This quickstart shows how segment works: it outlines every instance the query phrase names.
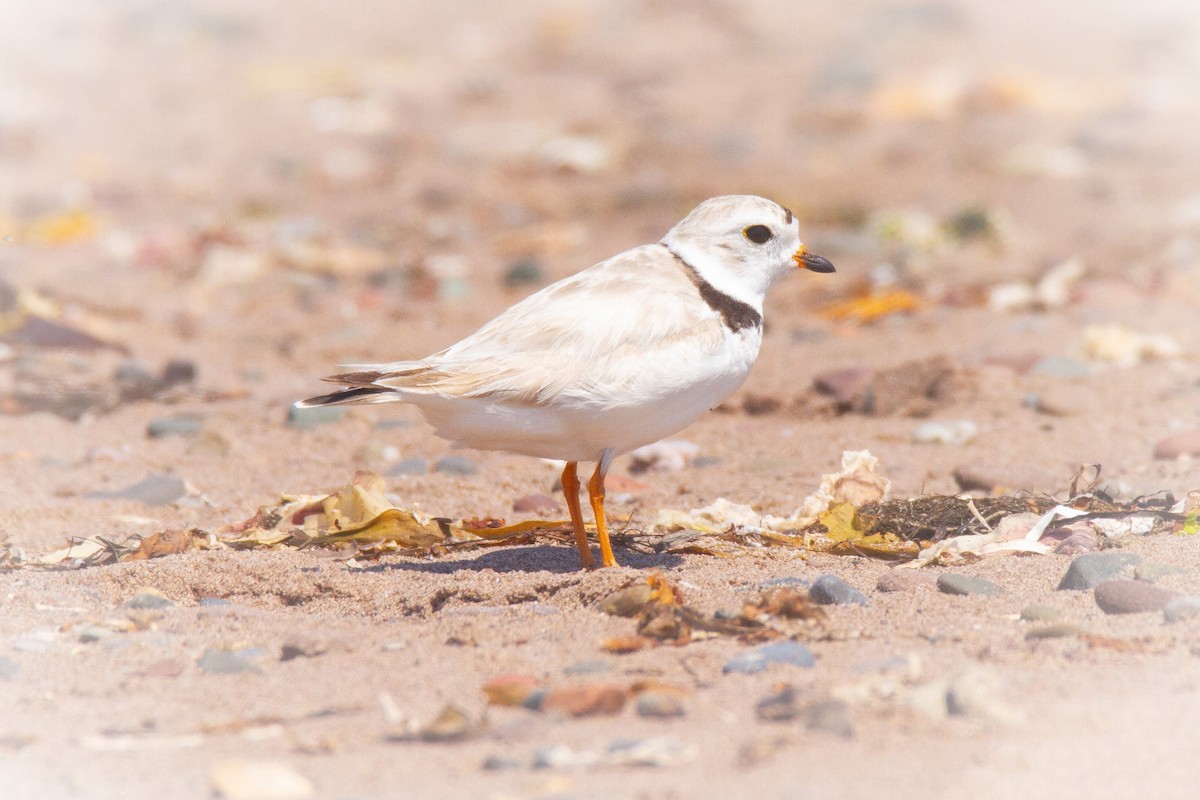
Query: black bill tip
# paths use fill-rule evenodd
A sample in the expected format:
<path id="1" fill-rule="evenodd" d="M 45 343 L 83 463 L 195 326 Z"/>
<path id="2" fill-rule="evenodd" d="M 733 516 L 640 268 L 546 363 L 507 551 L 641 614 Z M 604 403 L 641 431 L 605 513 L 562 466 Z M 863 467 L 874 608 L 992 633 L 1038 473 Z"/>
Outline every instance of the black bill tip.
<path id="1" fill-rule="evenodd" d="M 797 263 L 802 267 L 811 271 L 819 273 L 832 273 L 836 272 L 834 265 L 827 259 L 821 256 L 809 252 L 805 252 L 797 257 Z"/>

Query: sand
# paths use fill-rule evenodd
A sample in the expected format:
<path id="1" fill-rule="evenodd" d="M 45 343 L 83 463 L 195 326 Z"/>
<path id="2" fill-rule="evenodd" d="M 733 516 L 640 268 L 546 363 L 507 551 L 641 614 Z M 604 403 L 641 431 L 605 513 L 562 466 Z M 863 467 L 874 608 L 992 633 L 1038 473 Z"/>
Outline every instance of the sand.
<path id="1" fill-rule="evenodd" d="M 786 516 L 850 450 L 870 450 L 898 498 L 959 491 L 956 468 L 990 471 L 1007 489 L 1063 497 L 1081 464 L 1102 464 L 1101 485 L 1122 498 L 1200 488 L 1196 460 L 1155 458 L 1157 442 L 1200 426 L 1195 342 L 1200 342 L 1194 16 L 1169 4 L 1143 4 L 1120 19 L 1053 1 L 1022 15 L 980 2 L 725 5 L 532 3 L 501 13 L 479 2 L 415 8 L 376 2 L 336 11 L 315 3 L 161 5 L 123 0 L 101 6 L 65 2 L 21 10 L 0 29 L 0 224 L 14 232 L 0 247 L 0 281 L 49 301 L 50 317 L 120 346 L 38 348 L 12 341 L 0 362 L 0 535 L 25 554 L 50 552 L 75 536 L 116 540 L 176 528 L 216 532 L 291 494 L 322 494 L 405 459 L 464 455 L 477 471 L 387 475 L 397 501 L 435 516 L 518 519 L 515 498 L 554 493 L 557 467 L 515 455 L 453 450 L 409 408 L 358 409 L 309 430 L 287 425 L 289 407 L 339 364 L 416 357 L 456 341 L 538 286 L 661 234 L 696 202 L 715 193 L 760 192 L 794 208 L 808 244 L 838 265 L 836 275 L 795 275 L 769 297 L 762 357 L 740 393 L 681 433 L 708 464 L 632 475 L 627 455 L 613 471 L 638 483 L 611 494 L 611 513 L 648 532 L 662 509 L 695 509 L 722 498 Z M 618 569 L 580 573 L 574 547 L 543 538 L 529 545 L 361 560 L 323 549 L 204 550 L 84 569 L 0 569 L 0 795 L 6 798 L 409 797 L 568 798 L 717 797 L 1193 797 L 1197 772 L 1188 751 L 1200 707 L 1196 620 L 1167 623 L 1160 612 L 1106 615 L 1089 592 L 1055 591 L 1072 555 L 1002 555 L 921 570 L 909 591 L 879 592 L 876 582 L 899 568 L 883 560 L 779 548 L 723 556 L 617 551 Z M 774 581 L 798 586 L 831 573 L 865 594 L 869 604 L 827 606 L 823 625 L 776 619 L 769 624 L 812 651 L 816 664 L 729 675 L 724 665 L 760 645 L 721 635 L 614 655 L 603 642 L 635 633 L 635 623 L 596 608 L 613 591 L 661 574 L 701 613 L 737 612 Z M 812 380 L 833 369 L 891 370 L 937 357 L 952 365 L 952 384 L 908 413 L 837 413 Z M 629 700 L 617 713 L 578 716 L 486 704 L 485 682 L 513 674 L 550 691 L 604 683 Z M 1156 585 L 1179 595 L 1200 595 L 1200 551 L 1194 537 L 1163 532 L 1104 542 L 1165 570 Z M 1052 303 L 1004 310 L 986 302 L 997 283 L 1029 281 L 1073 257 L 1086 272 Z M 1096 326 L 1172 339 L 1180 353 L 1110 364 L 1085 342 Z M 143 399 L 119 398 L 112 373 L 132 360 L 154 376 L 173 358 L 194 364 L 197 378 Z M 832 305 L 892 286 L 913 292 L 917 308 L 866 322 L 822 317 Z M 89 495 L 120 490 L 152 474 L 185 480 L 187 496 L 165 506 Z M 978 433 L 964 444 L 915 442 L 914 430 L 927 421 L 971 420 Z M 948 571 L 989 579 L 1005 589 L 997 596 L 948 596 L 932 584 Z M 466 714 L 459 739 L 424 742 L 419 734 L 449 705 Z M 647 685 L 681 702 L 683 717 L 643 717 L 634 707 Z M 755 708 L 786 685 L 796 692 L 793 720 L 763 720 Z M 237 794 L 238 763 L 277 762 L 284 773 Z M 204 437 L 146 435 L 154 419 L 196 417 Z M 68 388 L 93 398 L 82 417 L 52 412 Z M 221 675 L 205 656 L 238 651 L 246 671 Z M 133 610 L 126 603 L 150 589 L 170 600 L 169 608 Z M 537 265 L 533 283 L 508 286 L 503 278 L 525 259 Z M 952 219 L 985 220 L 982 237 L 946 234 Z M 1033 604 L 1056 608 L 1056 622 L 1019 619 Z M 619 742 L 636 742 L 648 765 L 636 766 Z M 13 400 L 36 389 L 42 406 Z"/>

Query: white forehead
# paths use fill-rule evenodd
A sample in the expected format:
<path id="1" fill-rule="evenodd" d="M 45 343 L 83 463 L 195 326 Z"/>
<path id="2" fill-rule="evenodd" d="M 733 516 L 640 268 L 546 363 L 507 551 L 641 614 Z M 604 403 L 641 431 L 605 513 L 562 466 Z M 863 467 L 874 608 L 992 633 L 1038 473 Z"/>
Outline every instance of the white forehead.
<path id="1" fill-rule="evenodd" d="M 712 198 L 701 203 L 682 220 L 677 227 L 683 227 L 713 231 L 753 224 L 765 224 L 774 227 L 778 225 L 789 226 L 793 223 L 793 215 L 789 210 L 771 200 L 751 195 L 726 195 Z"/>

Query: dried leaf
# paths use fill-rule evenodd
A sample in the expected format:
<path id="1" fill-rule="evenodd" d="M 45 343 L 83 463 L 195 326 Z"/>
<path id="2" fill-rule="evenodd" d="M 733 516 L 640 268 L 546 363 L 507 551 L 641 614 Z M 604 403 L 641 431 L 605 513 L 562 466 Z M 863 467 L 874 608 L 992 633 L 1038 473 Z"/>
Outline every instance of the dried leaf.
<path id="1" fill-rule="evenodd" d="M 818 515 L 818 520 L 827 530 L 827 536 L 835 542 L 844 542 L 861 539 L 869 526 L 861 519 L 855 506 L 847 502 L 842 502 L 834 505 Z"/>
<path id="2" fill-rule="evenodd" d="M 925 301 L 913 292 L 902 289 L 897 289 L 860 297 L 830 305 L 820 311 L 820 315 L 830 320 L 866 324 L 896 313 L 912 312 L 925 306 Z"/>
<path id="3" fill-rule="evenodd" d="M 170 529 L 154 533 L 143 539 L 137 549 L 125 557 L 125 560 L 141 560 L 185 552 L 191 547 L 195 531 L 179 529 Z"/>

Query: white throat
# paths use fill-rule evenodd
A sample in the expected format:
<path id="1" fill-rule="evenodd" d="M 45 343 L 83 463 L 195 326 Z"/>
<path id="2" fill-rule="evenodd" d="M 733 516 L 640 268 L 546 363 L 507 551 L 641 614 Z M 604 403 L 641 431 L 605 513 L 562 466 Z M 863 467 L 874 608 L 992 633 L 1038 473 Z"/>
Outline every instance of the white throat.
<path id="1" fill-rule="evenodd" d="M 733 272 L 718 255 L 693 243 L 677 239 L 665 238 L 662 243 L 694 270 L 699 277 L 723 294 L 749 305 L 761 313 L 764 299 L 768 286 L 757 286 L 749 285 L 745 277 Z"/>

